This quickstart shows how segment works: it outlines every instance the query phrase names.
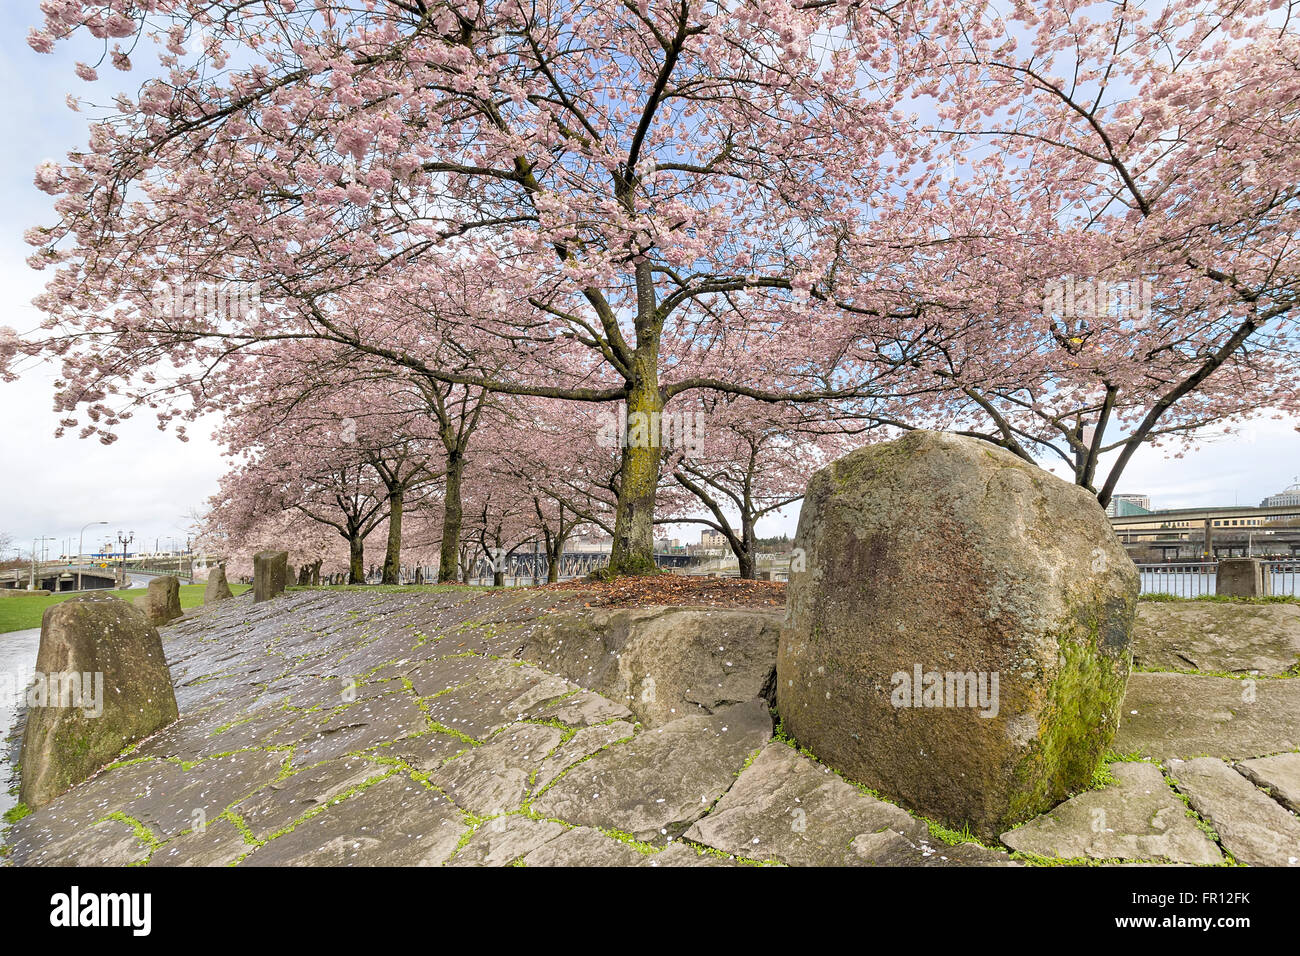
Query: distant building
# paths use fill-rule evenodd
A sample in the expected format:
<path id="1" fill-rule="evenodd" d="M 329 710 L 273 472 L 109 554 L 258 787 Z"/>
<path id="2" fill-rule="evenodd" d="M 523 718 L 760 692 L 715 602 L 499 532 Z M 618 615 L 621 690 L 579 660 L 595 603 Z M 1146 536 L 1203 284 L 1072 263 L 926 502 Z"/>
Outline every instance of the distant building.
<path id="1" fill-rule="evenodd" d="M 570 552 L 589 553 L 600 553 L 609 552 L 612 547 L 612 538 L 596 534 L 572 536 L 565 544 L 565 550 Z"/>
<path id="2" fill-rule="evenodd" d="M 1106 508 L 1106 514 L 1111 517 L 1121 517 L 1151 513 L 1151 500 L 1148 495 L 1134 494 L 1114 494 Z"/>
<path id="3" fill-rule="evenodd" d="M 1267 497 L 1261 501 L 1260 507 L 1285 507 L 1300 506 L 1300 479 L 1280 493 Z"/>
<path id="4" fill-rule="evenodd" d="M 711 529 L 702 530 L 700 546 L 706 549 L 720 549 L 727 546 L 727 540 L 722 533 Z"/>

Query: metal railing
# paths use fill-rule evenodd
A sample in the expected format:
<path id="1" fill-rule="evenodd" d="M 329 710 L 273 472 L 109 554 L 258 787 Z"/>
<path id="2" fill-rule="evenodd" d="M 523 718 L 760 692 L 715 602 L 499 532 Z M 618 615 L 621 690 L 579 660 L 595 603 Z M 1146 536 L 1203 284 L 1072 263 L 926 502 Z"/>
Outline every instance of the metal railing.
<path id="1" fill-rule="evenodd" d="M 1300 596 L 1300 559 L 1293 560 L 1280 560 L 1267 562 L 1272 584 L 1272 595 L 1281 595 Z"/>
<path id="2" fill-rule="evenodd" d="M 1169 594 L 1180 597 L 1191 598 L 1216 594 L 1218 561 L 1203 561 L 1160 564 L 1137 564 L 1141 581 L 1141 594 Z M 1264 561 L 1272 586 L 1271 593 L 1276 596 L 1300 596 L 1300 558 Z"/>

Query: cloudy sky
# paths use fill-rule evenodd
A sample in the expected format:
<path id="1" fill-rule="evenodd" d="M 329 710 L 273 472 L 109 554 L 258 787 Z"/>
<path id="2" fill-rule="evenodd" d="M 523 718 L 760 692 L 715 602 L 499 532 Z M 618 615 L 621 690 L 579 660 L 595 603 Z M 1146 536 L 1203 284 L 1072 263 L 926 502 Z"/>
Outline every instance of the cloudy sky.
<path id="1" fill-rule="evenodd" d="M 188 444 L 159 432 L 143 417 L 125 424 L 113 446 L 69 437 L 54 439 L 55 417 L 51 409 L 53 369 L 33 368 L 18 383 L 0 383 L 0 526 L 26 554 L 35 538 L 48 536 L 50 553 L 60 553 L 69 539 L 74 550 L 81 527 L 92 520 L 110 523 L 87 529 L 87 547 L 121 531 L 134 531 L 137 546 L 169 545 L 169 539 L 184 538 L 193 514 L 215 490 L 224 463 L 210 435 L 221 423 L 214 419 L 194 425 Z M 64 105 L 68 92 L 106 103 L 123 75 L 105 67 L 97 84 L 86 84 L 72 76 L 73 60 L 97 60 L 94 48 L 39 56 L 28 48 L 23 38 L 39 18 L 36 0 L 0 3 L 0 81 L 6 94 L 0 101 L 0 183 L 7 212 L 0 234 L 0 323 L 27 332 L 40 321 L 29 300 L 39 292 L 43 276 L 24 263 L 31 250 L 21 239 L 27 227 L 52 222 L 50 199 L 31 185 L 35 165 L 85 143 L 87 118 Z M 1291 483 L 1300 473 L 1300 438 L 1293 422 L 1261 419 L 1236 438 L 1213 438 L 1179 460 L 1150 449 L 1138 454 L 1128 469 L 1120 490 L 1149 494 L 1157 508 L 1218 504 L 1251 504 Z M 797 512 L 767 519 L 759 529 L 763 534 L 793 533 Z M 682 535 L 697 538 L 698 530 L 683 530 Z"/>

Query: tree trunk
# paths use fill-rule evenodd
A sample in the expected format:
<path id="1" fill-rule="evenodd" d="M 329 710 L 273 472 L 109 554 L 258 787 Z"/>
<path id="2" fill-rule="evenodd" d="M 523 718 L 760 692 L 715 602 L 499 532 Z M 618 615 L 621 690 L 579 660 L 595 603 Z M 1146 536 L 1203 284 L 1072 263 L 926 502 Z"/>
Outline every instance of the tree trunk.
<path id="1" fill-rule="evenodd" d="M 621 461 L 621 475 L 613 544 L 609 568 L 610 575 L 655 573 L 656 569 L 653 552 L 655 495 L 660 473 L 660 417 L 663 405 L 657 382 L 657 343 L 654 349 L 638 349 L 636 360 L 636 380 L 628 398 L 628 421 Z"/>
<path id="2" fill-rule="evenodd" d="M 401 528 L 404 498 L 404 489 L 399 488 L 389 492 L 389 521 L 386 551 L 382 574 L 382 583 L 386 585 L 395 585 L 400 583 L 400 556 L 402 532 Z"/>
<path id="3" fill-rule="evenodd" d="M 547 550 L 547 584 L 558 583 L 565 539 L 563 536 L 557 535 L 550 545 Z"/>
<path id="4" fill-rule="evenodd" d="M 737 554 L 739 571 L 740 579 L 756 580 L 756 543 L 754 521 L 750 515 L 742 514 L 742 550 Z"/>
<path id="5" fill-rule="evenodd" d="M 348 584 L 365 584 L 364 547 L 364 538 L 359 535 L 354 535 L 348 538 L 349 546 L 349 561 Z"/>
<path id="6" fill-rule="evenodd" d="M 438 583 L 455 583 L 457 579 L 459 552 L 459 545 L 463 516 L 461 494 L 461 482 L 465 464 L 463 454 L 457 451 L 447 453 L 446 466 L 443 526 L 439 560 Z"/>

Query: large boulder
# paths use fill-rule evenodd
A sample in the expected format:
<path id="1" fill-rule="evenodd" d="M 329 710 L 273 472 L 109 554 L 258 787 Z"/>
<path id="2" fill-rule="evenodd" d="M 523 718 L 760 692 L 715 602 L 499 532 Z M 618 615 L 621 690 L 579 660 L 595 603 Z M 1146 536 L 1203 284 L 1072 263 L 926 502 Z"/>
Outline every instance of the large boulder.
<path id="1" fill-rule="evenodd" d="M 179 579 L 173 576 L 154 577 L 149 583 L 145 594 L 136 598 L 134 602 L 145 614 L 150 624 L 160 627 L 181 616 L 182 612 L 179 597 Z"/>
<path id="2" fill-rule="evenodd" d="M 178 719 L 178 710 L 159 633 L 141 610 L 111 595 L 91 593 L 51 606 L 44 613 L 36 665 L 36 679 L 28 694 L 28 708 L 22 741 L 20 799 L 30 807 L 43 805 L 110 762 L 126 747 Z"/>
<path id="3" fill-rule="evenodd" d="M 233 597 L 233 593 L 229 587 L 223 564 L 210 569 L 204 592 L 204 605 L 210 605 Z"/>
<path id="4" fill-rule="evenodd" d="M 288 580 L 288 551 L 263 551 L 254 555 L 254 602 L 258 603 L 272 599 L 283 592 Z"/>
<path id="5" fill-rule="evenodd" d="M 1040 813 L 1087 785 L 1116 730 L 1130 666 L 1130 639 L 1139 577 L 1094 497 L 999 448 L 978 440 L 936 432 L 914 432 L 897 441 L 862 448 L 816 473 L 807 487 L 795 543 L 806 570 L 791 576 L 777 662 L 777 708 L 786 728 L 798 742 L 850 778 L 931 817 L 990 837 Z"/>

